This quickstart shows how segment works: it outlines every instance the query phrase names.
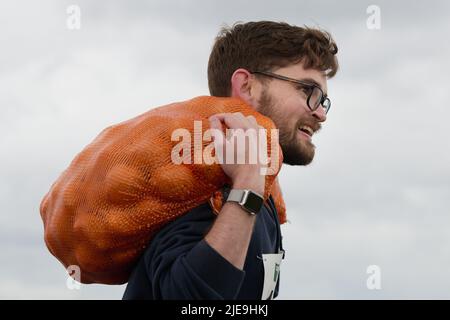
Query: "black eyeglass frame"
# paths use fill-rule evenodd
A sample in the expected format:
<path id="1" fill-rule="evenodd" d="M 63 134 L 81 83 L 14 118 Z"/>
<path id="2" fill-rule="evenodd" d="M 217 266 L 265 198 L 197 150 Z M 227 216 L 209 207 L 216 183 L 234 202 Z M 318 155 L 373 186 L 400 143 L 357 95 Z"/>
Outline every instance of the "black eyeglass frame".
<path id="1" fill-rule="evenodd" d="M 308 83 L 303 81 L 291 78 L 270 72 L 266 71 L 260 71 L 248 71 L 253 74 L 258 74 L 274 78 L 281 80 L 286 81 L 304 86 L 308 88 L 316 88 L 320 91 L 321 97 L 318 104 L 311 108 L 310 101 L 311 97 L 313 94 L 314 90 L 311 91 L 307 98 L 307 104 L 311 111 L 316 111 L 321 104 L 325 111 L 326 115 L 331 107 L 331 103 L 330 99 L 326 96 L 321 88 L 315 84 Z M 323 103 L 327 102 L 327 104 Z"/>

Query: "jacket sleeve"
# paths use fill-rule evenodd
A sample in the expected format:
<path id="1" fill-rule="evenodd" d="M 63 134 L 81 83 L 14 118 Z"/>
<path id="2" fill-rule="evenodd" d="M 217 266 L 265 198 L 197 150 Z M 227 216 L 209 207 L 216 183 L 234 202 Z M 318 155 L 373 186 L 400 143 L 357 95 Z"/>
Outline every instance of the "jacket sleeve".
<path id="1" fill-rule="evenodd" d="M 215 215 L 206 203 L 192 210 L 182 217 L 176 220 L 160 231 L 152 241 L 150 253 L 145 256 L 145 265 L 153 286 L 153 298 L 158 299 L 235 299 L 239 291 L 245 276 L 245 272 L 237 268 L 230 263 L 217 252 L 203 239 L 215 219 Z"/>

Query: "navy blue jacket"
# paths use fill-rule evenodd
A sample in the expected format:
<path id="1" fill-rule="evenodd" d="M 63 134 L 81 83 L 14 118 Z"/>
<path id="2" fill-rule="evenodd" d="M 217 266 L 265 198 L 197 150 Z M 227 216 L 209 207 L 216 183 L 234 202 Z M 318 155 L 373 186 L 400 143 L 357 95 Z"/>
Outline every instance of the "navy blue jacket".
<path id="1" fill-rule="evenodd" d="M 261 298 L 263 287 L 264 272 L 263 263 L 261 258 L 263 253 L 278 253 L 282 247 L 280 226 L 277 213 L 271 196 L 257 215 L 243 271 L 238 269 L 225 259 L 204 240 L 216 217 L 208 203 L 203 204 L 193 209 L 186 214 L 167 225 L 157 233 L 150 243 L 131 275 L 124 294 L 123 299 L 243 299 L 257 300 Z M 278 296 L 279 278 L 275 289 L 274 297 Z"/>

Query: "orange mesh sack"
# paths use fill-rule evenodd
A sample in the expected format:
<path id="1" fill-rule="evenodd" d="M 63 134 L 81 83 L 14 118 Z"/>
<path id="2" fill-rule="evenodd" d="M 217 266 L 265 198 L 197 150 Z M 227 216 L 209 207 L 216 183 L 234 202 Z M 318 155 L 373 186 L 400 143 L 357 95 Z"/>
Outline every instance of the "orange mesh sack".
<path id="1" fill-rule="evenodd" d="M 270 159 L 277 159 L 275 175 L 266 175 L 265 198 L 272 194 L 282 223 L 286 221 L 284 204 L 276 177 L 282 162 L 282 152 L 277 142 L 275 150 L 270 150 L 271 130 L 275 128 L 274 123 L 240 100 L 232 98 L 220 98 L 205 96 L 175 103 L 153 109 L 132 119 L 106 128 L 74 158 L 70 165 L 59 177 L 42 200 L 40 210 L 44 225 L 45 241 L 50 251 L 66 268 L 71 265 L 80 266 L 82 283 L 121 284 L 127 282 L 133 267 L 151 239 L 160 228 L 195 207 L 208 201 L 216 214 L 220 211 L 223 201 L 219 192 L 224 185 L 230 182 L 219 164 L 196 163 L 195 148 L 190 148 L 191 163 L 176 164 L 172 160 L 172 152 L 182 139 L 172 142 L 172 133 L 177 129 L 184 128 L 190 133 L 193 141 L 195 136 L 200 138 L 203 152 L 213 142 L 201 138 L 204 132 L 210 128 L 208 118 L 213 114 L 227 112 L 242 112 L 245 116 L 253 115 L 261 126 L 267 129 L 268 153 Z M 194 121 L 201 125 L 201 129 L 195 129 Z M 180 151 L 181 157 L 189 156 Z"/>

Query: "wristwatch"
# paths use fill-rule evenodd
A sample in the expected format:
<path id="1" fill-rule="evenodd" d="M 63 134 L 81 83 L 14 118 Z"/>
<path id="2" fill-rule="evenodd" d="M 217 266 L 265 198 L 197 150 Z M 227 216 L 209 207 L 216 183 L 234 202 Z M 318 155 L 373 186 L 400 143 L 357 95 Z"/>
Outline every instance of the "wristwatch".
<path id="1" fill-rule="evenodd" d="M 259 194 L 250 190 L 231 189 L 227 201 L 237 202 L 242 208 L 248 212 L 253 215 L 257 214 L 260 210 L 264 202 L 263 197 Z"/>

